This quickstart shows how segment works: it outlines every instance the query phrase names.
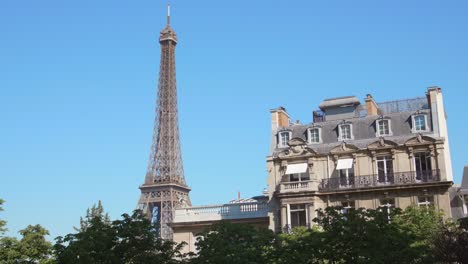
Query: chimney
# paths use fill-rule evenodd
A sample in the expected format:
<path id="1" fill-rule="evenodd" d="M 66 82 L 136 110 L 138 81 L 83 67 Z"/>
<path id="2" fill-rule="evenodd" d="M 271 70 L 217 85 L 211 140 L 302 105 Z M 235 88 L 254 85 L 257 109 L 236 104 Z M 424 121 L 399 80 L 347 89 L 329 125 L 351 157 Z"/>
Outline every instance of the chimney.
<path id="1" fill-rule="evenodd" d="M 290 122 L 289 120 L 289 116 L 284 107 L 277 107 L 279 108 L 270 110 L 271 116 L 271 124 L 272 130 L 275 130 L 280 127 L 288 127 Z"/>
<path id="2" fill-rule="evenodd" d="M 374 100 L 371 94 L 367 94 L 367 96 L 365 100 L 367 115 L 368 116 L 372 116 L 379 115 L 381 114 L 381 110 L 378 107 L 378 106 Z"/>
<path id="3" fill-rule="evenodd" d="M 447 124 L 447 117 L 445 111 L 443 96 L 441 88 L 437 86 L 433 86 L 428 88 L 426 94 L 430 110 L 430 115 L 432 126 L 433 133 L 438 137 L 444 138 L 444 146 L 442 150 L 441 150 L 444 154 L 440 156 L 444 158 L 444 162 L 438 166 L 445 166 L 445 170 L 440 168 L 441 175 L 440 176 L 441 180 L 453 181 L 453 175 L 451 159 L 450 151 L 449 138 Z"/>

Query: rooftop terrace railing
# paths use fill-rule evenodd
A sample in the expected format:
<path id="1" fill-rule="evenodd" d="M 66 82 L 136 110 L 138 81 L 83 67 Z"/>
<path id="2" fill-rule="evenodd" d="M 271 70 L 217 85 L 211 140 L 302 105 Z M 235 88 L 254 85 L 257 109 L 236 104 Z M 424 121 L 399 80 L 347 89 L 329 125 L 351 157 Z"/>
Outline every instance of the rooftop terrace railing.
<path id="1" fill-rule="evenodd" d="M 423 97 L 417 97 L 419 98 L 414 98 L 401 100 L 382 102 L 377 104 L 379 108 L 382 112 L 382 114 L 389 113 L 408 112 L 420 110 L 429 109 L 428 101 L 427 98 Z"/>
<path id="2" fill-rule="evenodd" d="M 268 217 L 268 204 L 265 202 L 254 202 L 252 203 L 247 203 L 227 204 L 181 208 L 175 210 L 173 223 L 184 222 L 211 221 L 225 220 L 242 219 L 253 218 Z"/>

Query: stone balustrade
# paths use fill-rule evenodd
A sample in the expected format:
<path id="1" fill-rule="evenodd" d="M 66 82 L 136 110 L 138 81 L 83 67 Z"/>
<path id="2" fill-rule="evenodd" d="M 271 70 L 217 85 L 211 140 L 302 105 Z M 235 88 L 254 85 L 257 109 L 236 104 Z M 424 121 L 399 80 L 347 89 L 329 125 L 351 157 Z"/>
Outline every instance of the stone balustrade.
<path id="1" fill-rule="evenodd" d="M 175 213 L 173 223 L 191 222 L 204 221 L 217 221 L 221 220 L 244 219 L 255 218 L 268 217 L 268 204 L 264 202 L 254 202 L 250 203 L 241 203 L 227 204 L 181 208 L 175 209 Z"/>

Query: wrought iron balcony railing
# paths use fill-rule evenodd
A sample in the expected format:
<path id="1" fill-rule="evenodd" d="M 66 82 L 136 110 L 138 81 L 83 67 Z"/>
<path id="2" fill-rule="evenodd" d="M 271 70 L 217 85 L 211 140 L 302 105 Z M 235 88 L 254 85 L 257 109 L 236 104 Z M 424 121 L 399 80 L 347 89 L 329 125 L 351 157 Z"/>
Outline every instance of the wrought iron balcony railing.
<path id="1" fill-rule="evenodd" d="M 431 170 L 429 171 L 416 171 L 402 172 L 388 173 L 384 175 L 366 175 L 362 176 L 340 177 L 332 177 L 334 178 L 323 179 L 319 187 L 319 191 L 331 191 L 351 189 L 362 188 L 367 188 L 397 185 L 414 184 L 440 181 L 440 175 L 439 170 Z"/>

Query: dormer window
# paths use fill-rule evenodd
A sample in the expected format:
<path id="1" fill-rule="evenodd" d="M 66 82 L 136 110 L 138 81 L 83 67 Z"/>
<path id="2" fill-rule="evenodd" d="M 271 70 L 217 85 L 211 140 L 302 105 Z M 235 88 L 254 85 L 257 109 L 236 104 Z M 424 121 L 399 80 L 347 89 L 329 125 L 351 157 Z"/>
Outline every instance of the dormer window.
<path id="1" fill-rule="evenodd" d="M 418 114 L 420 115 L 416 115 L 412 116 L 413 126 L 413 132 L 422 132 L 427 131 L 427 119 L 426 115 L 422 114 Z"/>
<path id="2" fill-rule="evenodd" d="M 320 143 L 321 141 L 320 134 L 320 128 L 312 128 L 308 129 L 308 139 L 309 143 Z"/>
<path id="3" fill-rule="evenodd" d="M 378 137 L 385 136 L 390 136 L 391 134 L 390 124 L 390 120 L 386 119 L 376 120 L 377 135 Z"/>
<path id="4" fill-rule="evenodd" d="M 278 133 L 278 147 L 285 147 L 289 146 L 287 144 L 289 141 L 291 137 L 291 132 L 289 131 L 283 131 Z"/>
<path id="5" fill-rule="evenodd" d="M 350 124 L 343 124 L 339 126 L 339 139 L 342 141 L 347 140 L 351 140 L 353 139 L 352 134 L 352 125 Z"/>

